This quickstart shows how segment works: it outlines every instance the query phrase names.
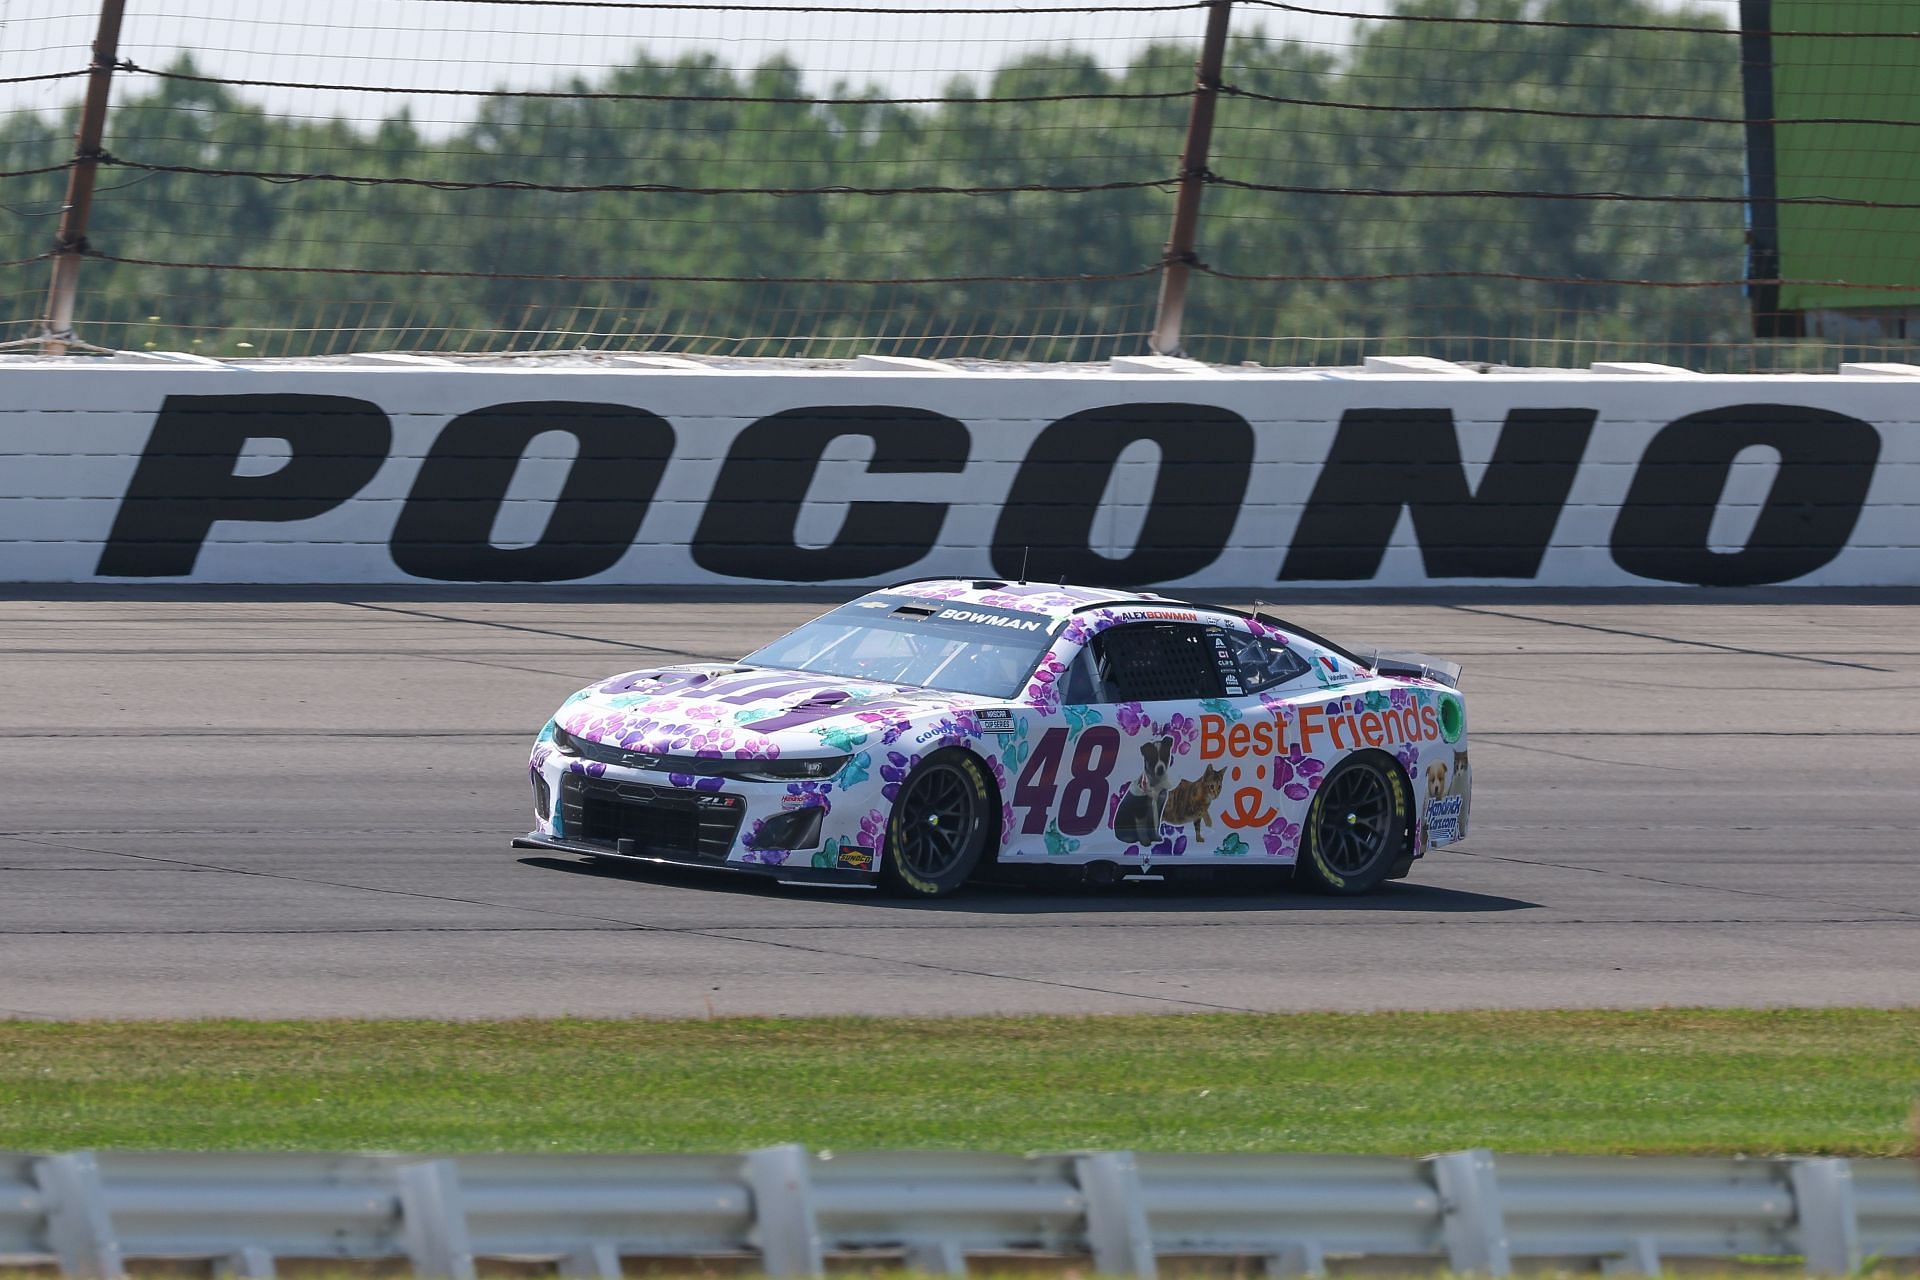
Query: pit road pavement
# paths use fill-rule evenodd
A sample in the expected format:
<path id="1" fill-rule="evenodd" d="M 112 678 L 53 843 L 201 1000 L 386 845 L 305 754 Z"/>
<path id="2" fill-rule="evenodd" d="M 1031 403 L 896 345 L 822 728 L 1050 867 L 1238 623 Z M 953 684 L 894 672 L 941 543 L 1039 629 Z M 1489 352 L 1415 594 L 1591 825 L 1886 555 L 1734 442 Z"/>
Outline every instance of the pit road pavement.
<path id="1" fill-rule="evenodd" d="M 0 601 L 0 1017 L 898 1014 L 1486 1007 L 1490 1006 L 1920 1004 L 1920 607 L 1907 605 L 1319 604 L 1285 610 L 1303 624 L 1348 643 L 1408 646 L 1463 661 L 1473 727 L 1474 836 L 1373 898 L 1335 901 L 1287 891 L 1133 885 L 1102 893 L 981 888 L 932 906 L 686 873 L 603 874 L 574 859 L 508 849 L 531 822 L 525 760 L 532 736 L 566 694 L 591 680 L 647 664 L 736 656 L 824 607 L 807 603 L 457 602 L 370 596 L 349 600 L 20 599 Z"/>

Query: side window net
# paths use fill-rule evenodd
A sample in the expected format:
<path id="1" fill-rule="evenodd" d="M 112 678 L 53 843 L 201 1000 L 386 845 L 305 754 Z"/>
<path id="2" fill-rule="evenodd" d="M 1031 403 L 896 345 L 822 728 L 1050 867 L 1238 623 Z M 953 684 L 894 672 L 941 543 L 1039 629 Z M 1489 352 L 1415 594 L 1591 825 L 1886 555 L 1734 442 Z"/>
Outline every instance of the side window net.
<path id="1" fill-rule="evenodd" d="M 1176 625 L 1147 624 L 1115 627 L 1095 639 L 1106 696 L 1115 702 L 1142 701 L 1194 700 L 1221 696 L 1218 672 L 1201 628 Z"/>

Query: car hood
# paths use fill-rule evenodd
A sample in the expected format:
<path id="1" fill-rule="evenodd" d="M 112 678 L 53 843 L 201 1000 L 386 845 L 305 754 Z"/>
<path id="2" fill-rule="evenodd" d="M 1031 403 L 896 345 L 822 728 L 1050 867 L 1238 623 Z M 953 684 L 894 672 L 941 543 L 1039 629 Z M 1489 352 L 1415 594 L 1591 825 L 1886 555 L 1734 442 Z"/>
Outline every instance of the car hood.
<path id="1" fill-rule="evenodd" d="M 554 718 L 568 733 L 597 743 L 645 753 L 750 757 L 801 753 L 830 754 L 849 751 L 876 735 L 892 742 L 925 720 L 933 731 L 949 720 L 954 738 L 978 733 L 968 721 L 976 707 L 1005 707 L 1007 703 L 973 695 L 772 669 L 713 665 L 686 665 L 629 672 L 574 694 Z"/>

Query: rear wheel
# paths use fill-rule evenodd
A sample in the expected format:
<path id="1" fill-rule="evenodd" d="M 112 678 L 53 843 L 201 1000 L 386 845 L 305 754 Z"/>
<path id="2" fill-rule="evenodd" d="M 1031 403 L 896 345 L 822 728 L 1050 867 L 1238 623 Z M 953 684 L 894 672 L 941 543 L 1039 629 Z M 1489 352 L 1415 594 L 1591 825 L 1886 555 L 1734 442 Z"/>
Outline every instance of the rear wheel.
<path id="1" fill-rule="evenodd" d="M 921 762 L 901 785 L 889 818 L 880 877 L 885 886 L 901 895 L 928 898 L 944 896 L 959 888 L 973 873 L 993 836 L 998 817 L 991 787 L 978 759 L 965 750 L 951 749 L 938 752 Z"/>
<path id="2" fill-rule="evenodd" d="M 1295 880 L 1308 888 L 1337 895 L 1357 895 L 1375 888 L 1412 849 L 1410 786 L 1395 762 L 1387 757 L 1369 754 L 1349 758 L 1330 775 L 1316 794 L 1305 821 Z"/>

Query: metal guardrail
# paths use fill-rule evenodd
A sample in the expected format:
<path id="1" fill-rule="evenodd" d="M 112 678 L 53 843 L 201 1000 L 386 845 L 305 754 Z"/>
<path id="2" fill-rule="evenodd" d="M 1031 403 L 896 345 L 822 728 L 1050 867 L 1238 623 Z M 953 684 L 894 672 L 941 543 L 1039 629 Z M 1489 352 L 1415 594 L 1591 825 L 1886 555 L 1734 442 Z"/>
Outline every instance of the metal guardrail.
<path id="1" fill-rule="evenodd" d="M 1920 1164 L 1900 1160 L 1508 1157 L 1477 1149 L 1415 1160 L 1385 1157 L 1097 1153 L 1021 1156 L 957 1153 L 827 1154 L 784 1145 L 736 1155 L 424 1157 L 194 1153 L 0 1154 L 0 1265 L 57 1261 L 63 1276 L 110 1280 L 140 1261 L 213 1260 L 217 1275 L 269 1280 L 279 1259 L 407 1260 L 417 1276 L 474 1280 L 477 1258 L 555 1263 L 560 1276 L 615 1280 L 625 1260 L 746 1255 L 770 1276 L 817 1276 L 844 1257 L 962 1276 L 971 1258 L 1005 1255 L 1086 1259 L 1099 1274 L 1154 1277 L 1161 1260 L 1185 1256 L 1257 1258 L 1269 1276 L 1325 1275 L 1328 1258 L 1361 1256 L 1499 1277 L 1518 1264 L 1599 1262 L 1608 1273 L 1654 1274 L 1674 1259 L 1798 1256 L 1811 1274 L 1848 1274 L 1873 1257 L 1920 1258 Z"/>

